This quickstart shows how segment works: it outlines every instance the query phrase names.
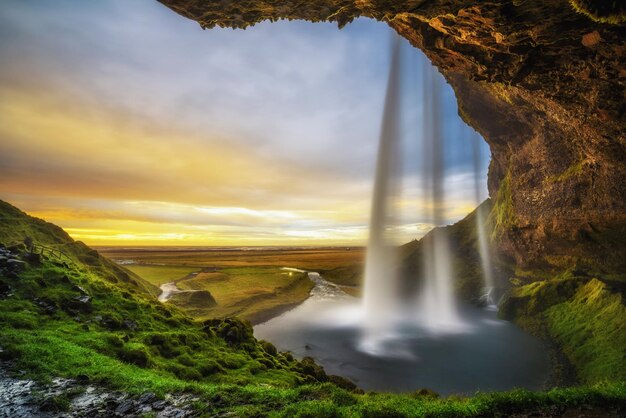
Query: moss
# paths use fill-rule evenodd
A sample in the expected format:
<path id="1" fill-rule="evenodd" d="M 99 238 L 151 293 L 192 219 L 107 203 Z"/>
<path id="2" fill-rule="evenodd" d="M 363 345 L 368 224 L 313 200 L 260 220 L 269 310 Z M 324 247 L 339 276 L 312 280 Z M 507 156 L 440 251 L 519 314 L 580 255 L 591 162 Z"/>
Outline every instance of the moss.
<path id="1" fill-rule="evenodd" d="M 565 170 L 559 174 L 550 176 L 546 178 L 546 181 L 554 183 L 555 182 L 562 182 L 567 180 L 572 177 L 582 174 L 584 165 L 584 161 L 578 161 L 570 166 Z"/>
<path id="2" fill-rule="evenodd" d="M 278 352 L 276 348 L 272 343 L 265 341 L 261 340 L 260 342 L 261 346 L 265 352 L 274 357 L 277 356 Z"/>
<path id="3" fill-rule="evenodd" d="M 510 96 L 510 92 L 503 83 L 486 83 L 485 85 L 499 98 L 503 101 L 510 105 L 514 105 L 515 104 Z"/>
<path id="4" fill-rule="evenodd" d="M 552 334 L 561 344 L 564 348 L 565 353 L 578 370 L 580 378 L 586 382 L 597 382 L 605 379 L 618 380 L 626 380 L 626 310 L 621 294 L 610 291 L 608 285 L 596 279 L 592 279 L 586 284 L 580 287 L 574 296 L 569 300 L 551 307 L 546 312 L 547 323 Z"/>
<path id="5" fill-rule="evenodd" d="M 509 170 L 499 185 L 498 191 L 487 222 L 492 231 L 492 239 L 494 240 L 498 238 L 515 223 L 515 214 L 512 197 L 513 193 L 511 189 L 511 174 Z"/>
<path id="6" fill-rule="evenodd" d="M 573 9 L 579 13 L 583 14 L 595 22 L 613 24 L 618 25 L 626 22 L 626 6 L 623 1 L 619 0 L 608 1 L 606 0 L 568 0 Z"/>
<path id="7" fill-rule="evenodd" d="M 139 366 L 145 368 L 150 366 L 152 362 L 151 358 L 144 345 L 137 343 L 132 343 L 124 345 L 118 352 L 118 355 L 121 360 L 125 362 Z"/>
<path id="8" fill-rule="evenodd" d="M 591 383 L 607 380 L 626 380 L 626 311 L 621 294 L 606 283 L 597 279 L 575 277 L 570 271 L 565 271 L 553 279 L 538 281 L 512 290 L 510 295 L 500 308 L 499 315 L 504 318 L 513 320 L 528 331 L 556 342 L 575 369 L 580 380 L 586 383 Z"/>

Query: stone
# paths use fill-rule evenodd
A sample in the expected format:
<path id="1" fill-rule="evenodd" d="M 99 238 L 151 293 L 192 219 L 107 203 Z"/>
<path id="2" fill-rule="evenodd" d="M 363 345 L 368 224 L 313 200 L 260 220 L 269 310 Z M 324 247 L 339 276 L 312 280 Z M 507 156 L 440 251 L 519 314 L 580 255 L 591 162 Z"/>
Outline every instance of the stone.
<path id="1" fill-rule="evenodd" d="M 156 395 L 155 394 L 151 392 L 148 392 L 143 394 L 138 398 L 138 402 L 142 404 L 150 403 L 151 402 L 156 399 Z"/>
<path id="2" fill-rule="evenodd" d="M 601 41 L 601 37 L 598 31 L 594 31 L 586 34 L 582 36 L 582 41 L 581 41 L 584 46 L 590 48 L 595 46 Z"/>
<path id="3" fill-rule="evenodd" d="M 131 413 L 136 407 L 135 402 L 131 400 L 125 400 L 116 408 L 115 412 L 118 414 L 126 415 Z"/>

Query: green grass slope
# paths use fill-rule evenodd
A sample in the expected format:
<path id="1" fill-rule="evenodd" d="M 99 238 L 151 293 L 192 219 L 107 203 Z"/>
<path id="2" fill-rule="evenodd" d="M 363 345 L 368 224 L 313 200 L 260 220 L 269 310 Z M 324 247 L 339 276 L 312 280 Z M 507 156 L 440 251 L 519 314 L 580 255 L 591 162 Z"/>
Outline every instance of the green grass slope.
<path id="1" fill-rule="evenodd" d="M 565 414 L 571 411 L 621 411 L 626 401 L 626 383 L 604 381 L 580 388 L 557 389 L 546 392 L 517 391 L 440 399 L 427 391 L 403 394 L 362 393 L 344 379 L 328 375 L 310 359 L 296 360 L 288 353 L 279 353 L 272 344 L 254 339 L 250 325 L 237 319 L 214 319 L 201 322 L 193 321 L 177 308 L 159 302 L 149 293 L 122 280 L 111 280 L 112 271 L 81 261 L 82 252 L 72 255 L 72 263 L 45 256 L 38 260 L 32 257 L 22 248 L 14 247 L 8 257 L 0 258 L 0 361 L 0 366 L 25 372 L 25 376 L 45 383 L 56 377 L 71 377 L 80 381 L 122 390 L 137 395 L 150 391 L 160 396 L 175 392 L 195 393 L 199 400 L 193 404 L 200 416 L 213 416 L 226 413 L 242 417 L 339 417 L 504 416 L 533 413 Z M 36 241 L 41 235 L 48 245 L 64 245 L 69 242 L 60 229 L 51 229 L 40 221 L 17 212 L 14 217 L 19 223 L 20 232 L 13 224 L 1 223 L 2 236 L 17 240 L 26 232 Z M 36 236 L 35 229 L 55 230 L 60 236 L 55 241 L 47 231 Z M 555 313 L 555 322 L 568 321 L 559 316 Z M 75 389 L 69 396 L 77 396 Z"/>
<path id="2" fill-rule="evenodd" d="M 483 275 L 483 270 L 481 266 L 476 221 L 477 212 L 488 214 L 493 210 L 491 200 L 487 199 L 476 209 L 461 220 L 452 225 L 441 227 L 447 236 L 454 274 L 454 289 L 456 294 L 463 299 L 469 301 L 474 300 L 480 297 L 484 286 Z M 410 242 L 400 248 L 400 254 L 402 262 L 403 274 L 408 292 L 415 292 L 422 282 L 423 263 L 423 249 L 424 243 L 432 239 L 433 233 L 432 230 L 421 239 Z M 491 258 L 496 279 L 502 276 L 506 276 L 507 266 L 499 263 L 496 254 L 492 251 Z M 492 235 L 493 227 L 489 224 L 485 225 L 487 236 Z"/>
<path id="3" fill-rule="evenodd" d="M 539 281 L 515 288 L 500 309 L 500 315 L 507 319 L 511 319 L 530 332 L 555 342 L 575 369 L 578 379 L 584 383 L 595 383 L 609 380 L 616 381 L 626 381 L 626 308 L 624 296 L 624 283 L 598 280 L 597 278 L 579 277 L 569 274 L 562 277 Z"/>
<path id="4" fill-rule="evenodd" d="M 157 287 L 149 283 L 130 271 L 117 265 L 79 241 L 74 241 L 62 228 L 40 219 L 30 216 L 6 202 L 0 200 L 0 242 L 6 246 L 21 246 L 26 238 L 30 238 L 36 245 L 45 247 L 44 252 L 48 253 L 48 249 L 56 250 L 58 260 L 80 269 L 87 274 L 93 275 L 113 283 L 121 283 L 136 291 L 157 296 L 160 291 Z"/>

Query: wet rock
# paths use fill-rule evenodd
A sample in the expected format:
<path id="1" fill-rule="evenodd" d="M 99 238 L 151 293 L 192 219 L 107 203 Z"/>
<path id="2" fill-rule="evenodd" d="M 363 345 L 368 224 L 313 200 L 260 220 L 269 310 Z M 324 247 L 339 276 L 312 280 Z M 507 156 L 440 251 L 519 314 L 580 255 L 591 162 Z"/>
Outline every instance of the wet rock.
<path id="1" fill-rule="evenodd" d="M 125 401 L 124 401 L 116 408 L 115 413 L 123 415 L 129 415 L 130 413 L 135 411 L 137 406 L 135 402 L 131 400 L 127 400 Z"/>
<path id="2" fill-rule="evenodd" d="M 156 399 L 156 395 L 155 394 L 151 392 L 148 392 L 143 394 L 139 397 L 138 402 L 142 404 L 146 404 L 151 402 Z"/>
<path id="3" fill-rule="evenodd" d="M 64 310 L 69 313 L 75 315 L 82 313 L 89 313 L 93 311 L 93 307 L 91 303 L 91 298 L 85 294 L 80 296 L 76 296 L 67 301 L 64 307 Z"/>
<path id="4" fill-rule="evenodd" d="M 7 247 L 7 249 L 8 251 L 14 254 L 18 254 L 22 253 L 26 251 L 26 246 L 22 243 L 18 244 L 17 244 Z"/>
<path id="5" fill-rule="evenodd" d="M 147 415 L 156 411 L 156 416 L 161 418 L 176 417 L 191 417 L 198 414 L 190 407 L 193 402 L 197 402 L 200 398 L 186 394 L 168 394 L 164 400 L 157 400 L 154 393 L 147 392 L 137 398 L 131 398 L 127 394 L 92 385 L 86 387 L 82 385 L 89 379 L 55 379 L 48 385 L 40 385 L 30 380 L 11 377 L 2 366 L 7 363 L 0 363 L 0 418 L 16 418 L 97 417 L 126 417 Z"/>
<path id="6" fill-rule="evenodd" d="M 160 400 L 155 402 L 151 405 L 154 410 L 157 411 L 161 411 L 166 408 L 167 404 L 168 403 L 164 400 Z"/>
<path id="7" fill-rule="evenodd" d="M 11 288 L 9 284 L 2 282 L 0 282 L 0 298 L 2 298 L 6 297 L 10 294 L 11 290 Z M 0 270 L 0 274 L 1 276 L 1 272 Z"/>
<path id="8" fill-rule="evenodd" d="M 56 313 L 58 309 L 55 303 L 52 301 L 48 299 L 44 298 L 37 298 L 33 299 L 33 301 L 40 309 L 44 314 L 52 315 Z"/>

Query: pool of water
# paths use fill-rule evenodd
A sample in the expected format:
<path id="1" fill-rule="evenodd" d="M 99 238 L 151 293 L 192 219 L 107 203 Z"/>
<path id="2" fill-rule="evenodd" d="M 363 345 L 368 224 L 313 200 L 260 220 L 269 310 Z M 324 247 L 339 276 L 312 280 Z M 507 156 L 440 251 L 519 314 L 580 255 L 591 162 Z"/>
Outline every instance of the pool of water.
<path id="1" fill-rule="evenodd" d="M 316 294 L 293 310 L 255 327 L 255 337 L 274 343 L 280 351 L 288 350 L 298 357 L 311 356 L 329 373 L 344 376 L 366 390 L 401 392 L 429 388 L 443 395 L 454 394 L 472 394 L 478 391 L 498 391 L 516 388 L 542 389 L 550 375 L 550 362 L 546 349 L 539 340 L 523 332 L 513 324 L 497 319 L 495 312 L 470 306 L 460 306 L 464 327 L 453 331 L 436 333 L 420 325 L 418 321 L 404 325 L 395 331 L 393 337 L 385 341 L 383 350 L 375 355 L 363 350 L 360 301 L 347 295 Z"/>

